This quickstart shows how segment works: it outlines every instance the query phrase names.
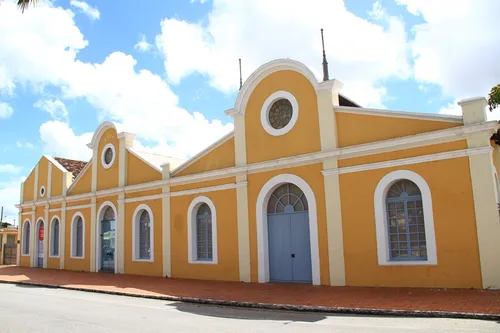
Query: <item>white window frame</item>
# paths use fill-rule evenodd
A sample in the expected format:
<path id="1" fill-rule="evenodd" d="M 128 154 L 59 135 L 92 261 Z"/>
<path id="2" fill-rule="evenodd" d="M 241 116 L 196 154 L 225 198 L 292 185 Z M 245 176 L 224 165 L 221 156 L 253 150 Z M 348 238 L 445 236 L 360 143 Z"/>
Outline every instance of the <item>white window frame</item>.
<path id="1" fill-rule="evenodd" d="M 70 258 L 73 259 L 85 259 L 85 236 L 86 224 L 85 219 L 82 213 L 80 212 L 76 212 L 73 216 L 71 221 L 71 247 Z M 83 222 L 82 229 L 82 255 L 83 256 L 79 257 L 75 255 L 76 251 L 76 219 L 77 217 L 81 217 Z"/>
<path id="2" fill-rule="evenodd" d="M 132 232 L 132 261 L 143 262 L 154 262 L 154 217 L 152 209 L 148 205 L 144 204 L 140 204 L 135 210 L 133 215 Z M 140 233 L 139 229 L 140 223 L 140 215 L 143 210 L 147 211 L 149 215 L 150 219 L 150 259 L 139 259 L 140 239 Z"/>
<path id="3" fill-rule="evenodd" d="M 217 215 L 216 208 L 211 199 L 205 196 L 199 196 L 192 201 L 188 209 L 187 215 L 188 219 L 188 264 L 218 264 L 218 251 L 217 228 Z M 205 202 L 209 207 L 211 212 L 212 234 L 212 261 L 204 260 L 197 260 L 197 239 L 196 230 L 197 214 L 199 207 Z"/>
<path id="4" fill-rule="evenodd" d="M 374 200 L 378 263 L 381 266 L 408 266 L 431 265 L 437 265 L 437 256 L 433 214 L 433 208 L 430 188 L 424 178 L 412 171 L 406 170 L 397 170 L 386 175 L 381 179 L 376 188 L 374 196 Z M 387 192 L 394 183 L 405 178 L 415 183 L 419 188 L 421 192 L 423 208 L 427 255 L 427 260 L 390 261 L 389 252 L 389 241 L 386 202 Z"/>
<path id="5" fill-rule="evenodd" d="M 22 233 L 22 244 L 21 255 L 24 256 L 30 256 L 31 250 L 30 238 L 32 237 L 32 232 L 33 232 L 31 224 L 31 220 L 27 219 L 23 222 Z M 27 240 L 25 236 L 26 234 L 26 224 L 28 224 L 30 228 L 30 236 Z M 25 250 L 25 246 L 26 240 L 28 243 L 28 251 L 27 253 L 23 250 Z"/>
<path id="6" fill-rule="evenodd" d="M 102 165 L 105 169 L 109 169 L 114 163 L 116 156 L 116 151 L 114 145 L 111 143 L 109 143 L 105 145 L 101 153 L 101 161 Z M 105 161 L 105 154 L 108 148 L 111 148 L 113 154 L 111 162 L 108 165 Z"/>
<path id="7" fill-rule="evenodd" d="M 46 193 L 46 189 L 45 186 L 42 185 L 39 190 L 40 197 L 44 197 Z"/>
<path id="8" fill-rule="evenodd" d="M 294 95 L 287 91 L 276 91 L 267 98 L 263 105 L 261 109 L 261 124 L 267 133 L 273 136 L 280 136 L 285 134 L 289 132 L 294 126 L 297 121 L 299 112 L 299 105 Z M 278 129 L 273 128 L 269 120 L 269 113 L 272 106 L 278 99 L 287 99 L 291 103 L 292 107 L 292 116 L 289 122 L 284 128 Z"/>
<path id="9" fill-rule="evenodd" d="M 51 220 L 50 222 L 49 233 L 49 257 L 52 258 L 59 258 L 60 256 L 60 252 L 61 248 L 60 244 L 61 240 L 61 222 L 60 218 L 56 215 L 54 215 Z M 58 248 L 58 255 L 53 255 L 53 237 L 55 221 L 56 219 L 59 223 Z"/>

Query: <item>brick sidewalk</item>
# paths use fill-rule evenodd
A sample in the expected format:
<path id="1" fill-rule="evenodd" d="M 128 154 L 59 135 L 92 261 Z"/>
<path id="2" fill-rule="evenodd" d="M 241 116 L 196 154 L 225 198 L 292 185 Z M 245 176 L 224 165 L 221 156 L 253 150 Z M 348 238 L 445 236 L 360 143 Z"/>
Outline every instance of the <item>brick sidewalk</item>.
<path id="1" fill-rule="evenodd" d="M 193 301 L 226 305 L 238 305 L 270 308 L 297 309 L 318 311 L 385 314 L 396 314 L 430 316 L 481 317 L 479 313 L 500 321 L 500 291 L 478 290 L 403 288 L 335 287 L 304 285 L 306 284 L 270 283 L 266 284 L 172 279 L 127 275 L 116 275 L 100 273 L 89 273 L 8 266 L 0 266 L 0 282 L 27 283 L 82 290 L 106 292 L 174 300 Z"/>

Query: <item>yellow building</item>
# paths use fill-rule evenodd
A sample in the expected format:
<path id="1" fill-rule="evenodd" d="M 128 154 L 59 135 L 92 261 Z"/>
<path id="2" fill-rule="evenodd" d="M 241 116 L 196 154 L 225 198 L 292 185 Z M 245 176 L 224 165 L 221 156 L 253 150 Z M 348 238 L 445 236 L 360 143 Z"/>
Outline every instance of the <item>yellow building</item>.
<path id="1" fill-rule="evenodd" d="M 97 272 L 108 271 L 120 274 L 139 274 L 168 277 L 253 282 L 283 281 L 340 286 L 393 286 L 467 288 L 500 288 L 500 221 L 497 203 L 499 198 L 497 170 L 500 166 L 500 148 L 493 142 L 500 124 L 486 120 L 485 98 L 462 100 L 463 117 L 362 108 L 340 94 L 343 84 L 336 80 L 318 81 L 309 68 L 293 60 L 281 59 L 264 64 L 251 75 L 240 90 L 233 108 L 225 113 L 234 119 L 235 130 L 187 161 L 138 152 L 134 148 L 134 134 L 117 130 L 112 122 L 104 122 L 98 127 L 88 147 L 94 152 L 88 163 L 47 156 L 43 156 L 21 187 L 18 262 L 20 266 Z"/>

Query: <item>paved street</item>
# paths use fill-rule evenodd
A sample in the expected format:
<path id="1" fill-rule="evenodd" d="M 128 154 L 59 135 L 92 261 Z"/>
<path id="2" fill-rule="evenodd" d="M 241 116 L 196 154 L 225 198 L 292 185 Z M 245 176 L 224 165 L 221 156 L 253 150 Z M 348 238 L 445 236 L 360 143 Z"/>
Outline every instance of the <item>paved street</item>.
<path id="1" fill-rule="evenodd" d="M 236 332 L 240 333 L 253 332 L 333 332 L 337 333 L 360 332 L 475 332 L 500 332 L 500 323 L 489 321 L 469 320 L 409 318 L 395 318 L 330 315 L 315 313 L 297 313 L 218 307 L 90 293 L 84 292 L 0 284 L 0 333 L 47 332 L 55 333 L 60 332 L 157 332 L 164 331 L 185 333 L 200 332 Z"/>

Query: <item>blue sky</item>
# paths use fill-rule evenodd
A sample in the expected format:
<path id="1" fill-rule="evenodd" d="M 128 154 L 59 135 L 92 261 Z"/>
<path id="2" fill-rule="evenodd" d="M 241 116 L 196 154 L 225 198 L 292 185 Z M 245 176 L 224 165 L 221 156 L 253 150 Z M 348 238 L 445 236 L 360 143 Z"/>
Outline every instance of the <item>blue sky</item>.
<path id="1" fill-rule="evenodd" d="M 0 205 L 5 206 L 9 221 L 15 217 L 20 184 L 43 154 L 87 160 L 91 155 L 86 145 L 96 127 L 104 120 L 114 120 L 138 135 L 138 148 L 179 157 L 189 157 L 232 129 L 231 119 L 222 112 L 233 106 L 238 90 L 238 57 L 242 58 L 244 79 L 263 63 L 279 57 L 288 57 L 304 62 L 320 77 L 321 55 L 319 29 L 324 28 L 330 75 L 344 83 L 343 94 L 367 107 L 419 112 L 460 114 L 455 102 L 462 98 L 487 94 L 491 86 L 500 82 L 500 71 L 496 60 L 500 54 L 500 37 L 493 33 L 499 1 L 444 0 L 437 4 L 416 0 L 312 0 L 307 2 L 296 0 L 184 0 L 180 1 L 154 0 L 145 3 L 135 0 L 99 1 L 60 0 L 46 1 L 22 14 L 13 5 L 11 0 L 5 0 L 0 7 L 0 130 L 3 136 L 0 146 Z"/>

